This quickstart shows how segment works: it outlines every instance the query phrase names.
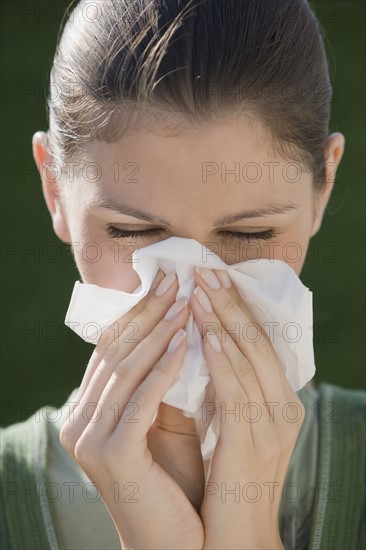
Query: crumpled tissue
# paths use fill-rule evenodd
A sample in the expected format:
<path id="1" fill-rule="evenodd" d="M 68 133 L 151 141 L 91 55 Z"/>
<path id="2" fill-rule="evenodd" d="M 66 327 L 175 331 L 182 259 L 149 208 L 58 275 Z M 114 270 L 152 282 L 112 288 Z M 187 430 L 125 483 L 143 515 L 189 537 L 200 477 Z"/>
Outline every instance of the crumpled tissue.
<path id="1" fill-rule="evenodd" d="M 102 333 L 137 304 L 148 292 L 159 268 L 166 273 L 172 271 L 176 273 L 179 285 L 176 300 L 182 297 L 190 298 L 195 286 L 194 279 L 194 266 L 226 270 L 240 295 L 259 323 L 269 336 L 293 391 L 298 392 L 315 374 L 315 365 L 313 345 L 313 331 L 312 292 L 304 285 L 291 267 L 282 260 L 263 258 L 227 265 L 209 248 L 193 239 L 172 237 L 139 249 L 132 254 L 131 263 L 141 280 L 140 286 L 132 293 L 125 292 L 76 281 L 64 323 L 87 342 L 96 344 Z M 191 311 L 185 330 L 187 334 L 187 349 L 183 364 L 175 381 L 163 398 L 163 402 L 182 410 L 185 417 L 193 417 L 201 443 L 201 448 L 204 460 L 211 458 L 218 439 L 220 430 L 219 413 L 208 415 L 206 411 L 214 411 L 215 391 L 203 353 L 200 331 Z M 256 338 L 247 332 L 247 338 Z"/>

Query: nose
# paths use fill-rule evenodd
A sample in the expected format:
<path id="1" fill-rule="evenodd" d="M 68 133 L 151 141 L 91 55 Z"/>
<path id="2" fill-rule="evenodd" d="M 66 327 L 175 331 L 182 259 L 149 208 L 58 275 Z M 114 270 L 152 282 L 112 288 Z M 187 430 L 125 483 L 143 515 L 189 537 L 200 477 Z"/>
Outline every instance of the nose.
<path id="1" fill-rule="evenodd" d="M 224 241 L 222 239 L 210 237 L 201 231 L 196 231 L 188 230 L 186 231 L 176 231 L 172 236 L 189 239 L 193 239 L 202 245 L 202 251 L 201 256 L 202 260 L 207 259 L 214 254 L 218 256 L 224 264 L 231 265 L 243 261 L 245 256 L 242 246 L 241 248 L 239 243 Z"/>

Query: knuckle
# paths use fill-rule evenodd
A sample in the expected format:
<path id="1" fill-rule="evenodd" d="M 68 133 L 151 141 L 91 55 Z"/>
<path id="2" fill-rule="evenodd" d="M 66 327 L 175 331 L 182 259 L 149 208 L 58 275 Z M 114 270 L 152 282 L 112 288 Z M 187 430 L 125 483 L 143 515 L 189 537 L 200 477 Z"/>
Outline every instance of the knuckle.
<path id="1" fill-rule="evenodd" d="M 144 321 L 147 319 L 149 319 L 155 315 L 156 315 L 156 302 L 155 304 L 153 299 L 152 301 L 152 296 L 150 296 L 150 297 L 144 304 L 144 306 L 140 311 L 138 315 L 138 319 L 142 321 Z"/>
<path id="2" fill-rule="evenodd" d="M 242 388 L 238 387 L 236 387 L 232 392 L 232 398 L 231 400 L 233 404 L 241 404 L 245 402 L 246 397 L 244 392 Z M 234 405 L 232 408 L 235 409 Z"/>
<path id="3" fill-rule="evenodd" d="M 74 453 L 75 458 L 78 463 L 86 465 L 89 464 L 94 463 L 96 458 L 95 440 L 86 430 L 79 440 L 77 442 L 75 446 Z M 98 461 L 99 463 L 99 456 Z"/>
<path id="4" fill-rule="evenodd" d="M 76 460 L 79 464 L 85 464 L 87 461 L 88 451 L 83 443 L 77 442 L 75 448 L 74 452 L 74 456 Z"/>
<path id="5" fill-rule="evenodd" d="M 245 358 L 241 358 L 243 359 L 237 361 L 236 365 L 234 364 L 235 368 L 240 374 L 240 375 L 248 381 L 253 381 L 253 383 L 256 379 L 256 376 L 253 368 L 249 360 Z"/>
<path id="6" fill-rule="evenodd" d="M 149 338 L 153 341 L 156 339 L 160 339 L 163 335 L 167 333 L 167 327 L 168 327 L 167 323 L 170 323 L 170 321 L 166 321 L 162 320 L 153 328 L 149 336 Z"/>
<path id="7" fill-rule="evenodd" d="M 255 342 L 258 352 L 267 357 L 270 357 L 272 354 L 271 345 L 270 343 L 265 336 L 262 330 L 260 334 L 261 334 L 259 339 Z"/>
<path id="8" fill-rule="evenodd" d="M 171 359 L 166 356 L 163 356 L 156 364 L 153 369 L 152 372 L 156 372 L 158 377 L 161 373 L 165 377 L 168 373 L 172 372 L 172 366 Z"/>
<path id="9" fill-rule="evenodd" d="M 101 349 L 102 349 L 109 346 L 113 341 L 114 337 L 113 331 L 109 331 L 107 327 L 102 333 L 98 341 L 96 348 Z"/>
<path id="10" fill-rule="evenodd" d="M 232 296 L 228 295 L 224 297 L 223 309 L 225 314 L 229 314 L 233 313 L 237 311 L 238 305 L 236 301 L 234 300 Z"/>
<path id="11" fill-rule="evenodd" d="M 104 359 L 113 359 L 117 354 L 120 347 L 119 342 L 118 344 L 118 339 L 112 339 L 110 343 L 104 352 Z"/>
<path id="12" fill-rule="evenodd" d="M 153 372 L 155 371 L 156 372 L 165 374 L 170 371 L 171 359 L 170 360 L 165 357 L 163 357 L 158 361 L 154 367 Z"/>
<path id="13" fill-rule="evenodd" d="M 140 385 L 139 387 L 137 387 L 132 397 L 132 401 L 137 404 L 140 409 L 146 402 L 147 400 L 146 394 Z"/>
<path id="14" fill-rule="evenodd" d="M 155 296 L 154 295 L 150 295 L 141 313 L 145 316 L 149 316 L 150 317 L 155 315 L 156 314 L 157 304 L 155 300 L 154 301 Z"/>
<path id="15" fill-rule="evenodd" d="M 123 343 L 127 343 L 137 341 L 128 339 L 133 336 L 134 339 L 136 339 L 136 335 L 139 331 L 133 329 L 138 328 L 138 324 L 133 321 L 129 321 L 124 324 L 120 329 L 116 335 L 113 331 L 110 331 L 110 335 L 108 337 L 108 344 L 105 343 L 103 349 L 103 355 L 104 359 L 113 360 L 121 353 L 121 347 Z"/>
<path id="16" fill-rule="evenodd" d="M 231 379 L 232 373 L 232 367 L 229 361 L 223 361 L 221 364 L 217 365 L 217 368 L 220 372 L 222 376 L 227 378 Z"/>
<path id="17" fill-rule="evenodd" d="M 59 439 L 62 445 L 66 450 L 69 454 L 74 455 L 75 447 L 77 439 L 74 428 L 65 422 L 61 428 L 59 435 Z"/>
<path id="18" fill-rule="evenodd" d="M 126 378 L 131 369 L 131 362 L 128 357 L 126 357 L 115 366 L 114 373 L 120 378 Z"/>

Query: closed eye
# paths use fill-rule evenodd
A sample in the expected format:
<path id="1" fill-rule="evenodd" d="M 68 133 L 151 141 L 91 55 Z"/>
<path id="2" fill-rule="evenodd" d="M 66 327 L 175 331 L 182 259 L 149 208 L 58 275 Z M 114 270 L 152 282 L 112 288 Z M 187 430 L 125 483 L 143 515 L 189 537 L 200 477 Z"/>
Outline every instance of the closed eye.
<path id="1" fill-rule="evenodd" d="M 108 235 L 113 238 L 134 238 L 139 239 L 154 236 L 161 234 L 164 230 L 160 228 L 146 230 L 140 231 L 126 230 L 122 230 L 117 228 L 113 226 L 108 226 L 107 231 L 106 229 Z M 228 231 L 223 231 L 219 234 L 229 237 L 228 238 L 245 240 L 256 239 L 261 239 L 265 240 L 273 238 L 276 235 L 273 229 L 260 232 L 247 233 Z"/>

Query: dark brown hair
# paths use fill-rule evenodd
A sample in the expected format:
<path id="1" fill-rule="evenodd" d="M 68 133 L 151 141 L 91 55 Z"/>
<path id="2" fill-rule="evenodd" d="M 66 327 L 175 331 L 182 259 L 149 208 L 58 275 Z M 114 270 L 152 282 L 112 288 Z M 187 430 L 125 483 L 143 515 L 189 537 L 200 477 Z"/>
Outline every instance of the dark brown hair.
<path id="1" fill-rule="evenodd" d="M 326 55 L 319 24 L 307 0 L 81 0 L 68 15 L 64 29 L 60 32 L 50 77 L 50 90 L 48 98 L 49 146 L 55 161 L 61 166 L 83 154 L 81 144 L 93 140 L 113 141 L 136 126 L 140 115 L 151 113 L 159 120 L 172 120 L 197 124 L 214 121 L 227 114 L 245 113 L 259 121 L 270 132 L 274 149 L 286 158 L 300 162 L 314 174 L 314 189 L 321 189 L 325 180 L 324 146 L 328 133 L 332 92 Z"/>

